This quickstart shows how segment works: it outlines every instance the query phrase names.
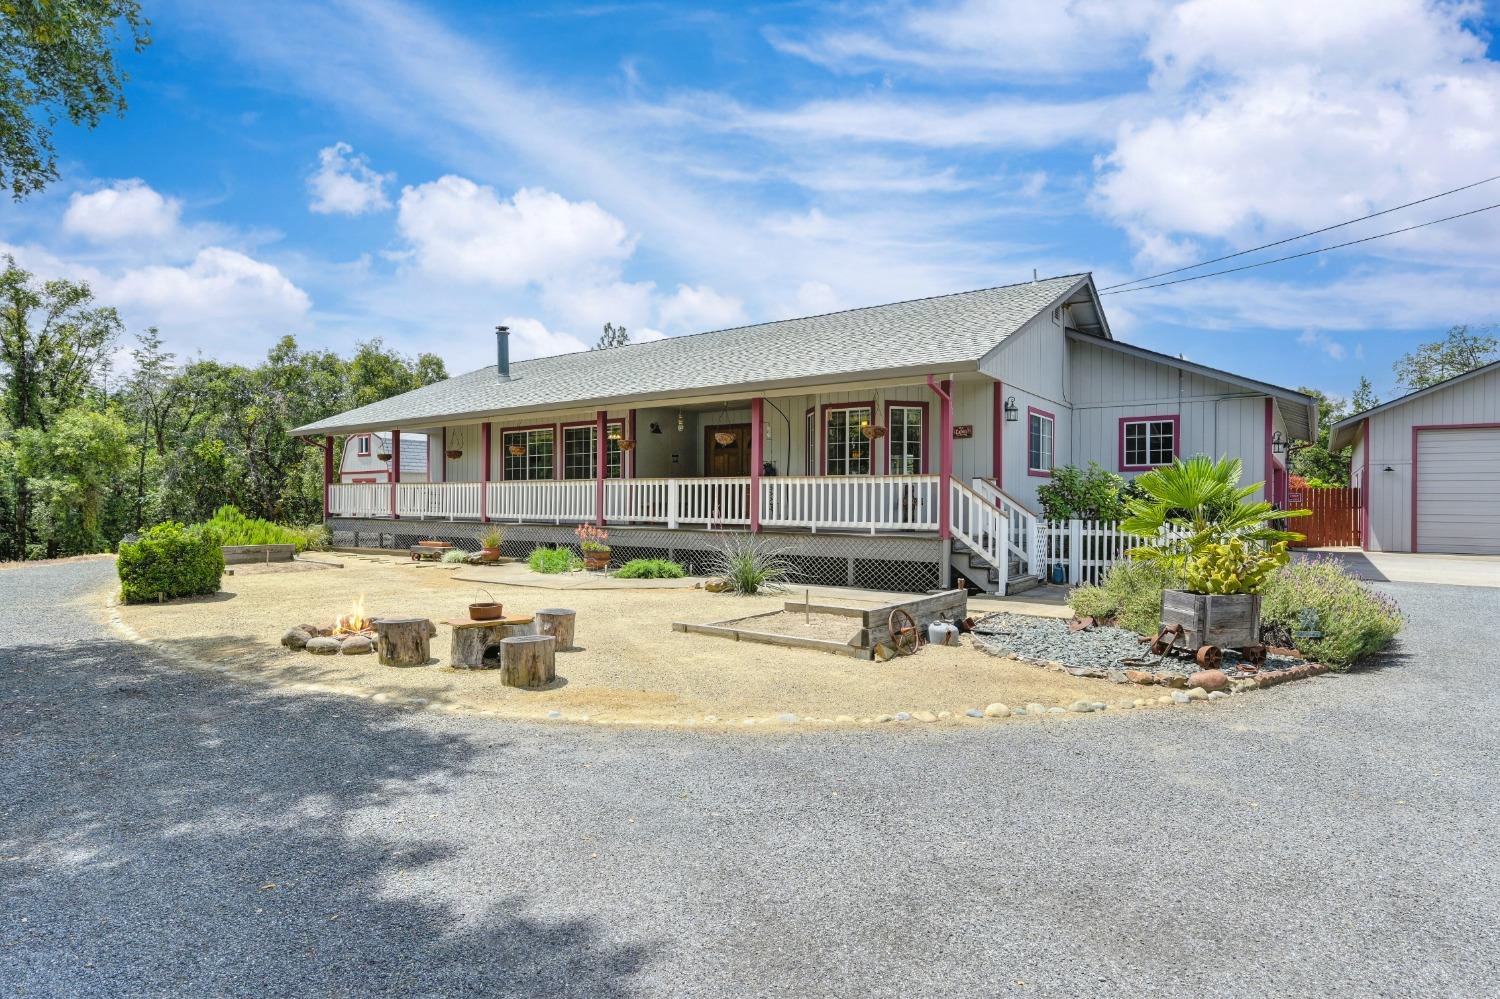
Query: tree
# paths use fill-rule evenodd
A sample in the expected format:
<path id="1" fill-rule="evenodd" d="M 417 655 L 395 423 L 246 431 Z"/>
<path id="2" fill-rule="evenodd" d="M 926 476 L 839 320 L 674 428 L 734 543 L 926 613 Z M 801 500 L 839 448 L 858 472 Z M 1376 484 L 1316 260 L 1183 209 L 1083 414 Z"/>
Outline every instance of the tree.
<path id="1" fill-rule="evenodd" d="M 48 429 L 26 428 L 16 434 L 17 468 L 37 504 L 36 519 L 46 543 L 47 557 L 96 551 L 106 543 L 101 530 L 105 500 L 120 482 L 133 461 L 128 429 L 117 411 L 98 412 L 80 408 L 60 413 Z"/>
<path id="2" fill-rule="evenodd" d="M 60 280 L 47 281 L 38 287 L 29 273 L 16 266 L 13 258 L 6 256 L 6 268 L 0 275 L 0 386 L 3 390 L 3 417 L 15 433 L 31 430 L 46 432 L 57 415 L 103 395 L 98 381 L 108 368 L 110 352 L 123 327 L 113 308 L 96 306 L 88 285 Z M 6 548 L 15 557 L 26 557 L 28 537 L 29 491 L 25 475 L 13 479 L 14 498 Z"/>
<path id="3" fill-rule="evenodd" d="M 1368 378 L 1362 375 L 1359 383 L 1350 400 L 1349 415 L 1361 413 L 1378 406 L 1380 402 Z"/>
<path id="4" fill-rule="evenodd" d="M 631 341 L 629 333 L 624 326 L 616 326 L 610 322 L 606 322 L 603 327 L 603 332 L 593 349 L 599 350 L 628 345 Z"/>
<path id="5" fill-rule="evenodd" d="M 16 201 L 58 178 L 52 139 L 53 127 L 64 114 L 73 125 L 94 128 L 104 113 L 124 114 L 126 105 L 123 94 L 124 75 L 116 66 L 113 49 L 123 33 L 138 53 L 149 44 L 148 25 L 136 0 L 7 0 L 0 8 L 0 182 L 9 187 Z"/>
<path id="6" fill-rule="evenodd" d="M 1317 403 L 1318 417 L 1315 440 L 1292 454 L 1290 463 L 1293 474 L 1337 484 L 1348 484 L 1348 449 L 1333 453 L 1329 449 L 1332 426 L 1349 414 L 1346 403 L 1338 397 L 1330 397 L 1319 390 L 1303 386 L 1298 391 L 1313 397 Z"/>
<path id="7" fill-rule="evenodd" d="M 376 338 L 357 345 L 356 353 L 349 363 L 347 408 L 362 406 L 448 378 L 442 358 L 430 353 L 420 353 L 414 361 L 394 351 L 385 350 L 382 339 Z"/>
<path id="8" fill-rule="evenodd" d="M 1398 384 L 1409 391 L 1415 391 L 1473 370 L 1500 358 L 1500 339 L 1486 334 L 1471 334 L 1467 325 L 1459 325 L 1451 328 L 1442 340 L 1421 344 L 1416 351 L 1404 355 L 1394 366 Z"/>

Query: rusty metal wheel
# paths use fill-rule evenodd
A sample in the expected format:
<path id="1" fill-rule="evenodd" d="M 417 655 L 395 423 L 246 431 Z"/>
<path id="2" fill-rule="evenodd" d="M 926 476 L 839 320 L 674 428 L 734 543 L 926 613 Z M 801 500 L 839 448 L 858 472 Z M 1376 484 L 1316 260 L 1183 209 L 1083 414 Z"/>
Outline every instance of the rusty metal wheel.
<path id="1" fill-rule="evenodd" d="M 899 654 L 910 655 L 916 652 L 920 644 L 920 636 L 915 621 L 907 611 L 897 608 L 892 610 L 888 618 L 888 628 L 893 646 Z"/>
<path id="2" fill-rule="evenodd" d="M 1264 665 L 1267 657 L 1267 651 L 1265 645 L 1254 645 L 1245 647 L 1240 650 L 1243 657 L 1251 670 L 1255 670 Z"/>
<path id="3" fill-rule="evenodd" d="M 1202 669 L 1216 669 L 1221 666 L 1223 654 L 1219 647 L 1212 645 L 1203 645 L 1198 649 L 1194 659 Z"/>

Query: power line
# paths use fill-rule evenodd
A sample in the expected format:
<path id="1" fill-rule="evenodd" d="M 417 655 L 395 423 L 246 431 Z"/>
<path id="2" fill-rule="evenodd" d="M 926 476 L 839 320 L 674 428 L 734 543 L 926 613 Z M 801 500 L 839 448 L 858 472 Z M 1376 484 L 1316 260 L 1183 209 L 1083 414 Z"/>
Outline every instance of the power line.
<path id="1" fill-rule="evenodd" d="M 1210 265 L 1260 251 L 1378 217 L 1479 186 L 1500 179 L 1500 174 L 1482 180 L 1364 216 L 1226 255 L 1124 282 L 1101 289 L 1101 293 Z"/>
<path id="2" fill-rule="evenodd" d="M 1481 208 L 1345 242 L 1268 260 L 1187 277 L 1138 287 L 1101 291 L 1100 294 L 1122 294 L 1164 287 L 1247 270 L 1305 257 L 1328 251 L 1355 245 L 1474 215 L 1499 208 L 1500 202 Z"/>

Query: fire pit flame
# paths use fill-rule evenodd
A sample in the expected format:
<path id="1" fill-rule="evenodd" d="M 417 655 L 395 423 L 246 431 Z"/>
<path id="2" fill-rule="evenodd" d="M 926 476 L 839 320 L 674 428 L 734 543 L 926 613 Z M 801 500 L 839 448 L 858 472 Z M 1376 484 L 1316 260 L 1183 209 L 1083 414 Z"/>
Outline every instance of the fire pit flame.
<path id="1" fill-rule="evenodd" d="M 371 629 L 372 621 L 365 616 L 363 594 L 354 603 L 350 612 L 338 618 L 333 630 L 335 635 L 349 635 L 360 634 Z"/>

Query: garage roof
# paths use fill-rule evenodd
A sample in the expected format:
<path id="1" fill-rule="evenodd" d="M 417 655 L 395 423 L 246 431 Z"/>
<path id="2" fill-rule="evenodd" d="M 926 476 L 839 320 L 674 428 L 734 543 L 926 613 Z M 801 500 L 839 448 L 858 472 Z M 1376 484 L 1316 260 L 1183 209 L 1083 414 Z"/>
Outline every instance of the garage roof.
<path id="1" fill-rule="evenodd" d="M 1354 442 L 1361 422 L 1371 416 L 1397 407 L 1493 371 L 1500 370 L 1500 361 L 1495 361 L 1475 369 L 1412 392 L 1343 419 L 1334 425 L 1330 434 L 1330 450 L 1337 451 Z"/>

